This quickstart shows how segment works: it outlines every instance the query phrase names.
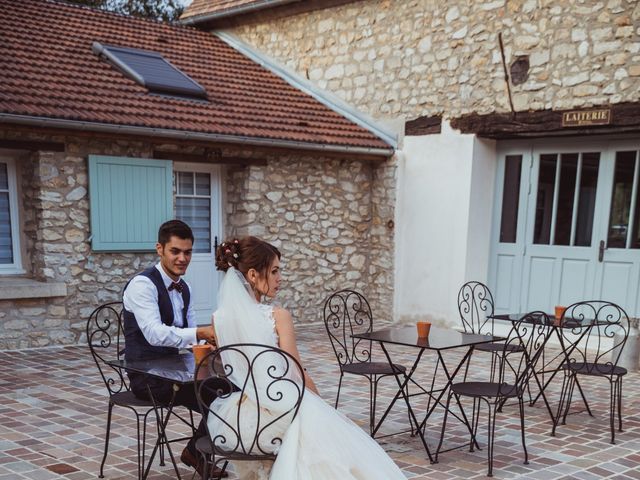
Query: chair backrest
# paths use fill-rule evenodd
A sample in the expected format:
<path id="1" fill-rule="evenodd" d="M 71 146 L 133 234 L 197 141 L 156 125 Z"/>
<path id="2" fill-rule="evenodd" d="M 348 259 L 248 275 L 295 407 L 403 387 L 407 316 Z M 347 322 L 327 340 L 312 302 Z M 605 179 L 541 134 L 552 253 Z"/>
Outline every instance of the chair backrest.
<path id="1" fill-rule="evenodd" d="M 571 305 L 565 310 L 560 320 L 564 328 L 561 328 L 565 349 L 568 353 L 569 362 L 582 365 L 593 374 L 607 375 L 611 373 L 611 368 L 617 365 L 629 334 L 630 324 L 628 316 L 624 309 L 612 302 L 591 300 L 578 302 Z"/>
<path id="2" fill-rule="evenodd" d="M 373 323 L 370 305 L 364 296 L 360 293 L 352 290 L 344 289 L 331 294 L 325 302 L 324 309 L 324 323 L 337 359 L 341 366 L 346 364 L 367 362 L 371 361 L 371 341 L 363 340 L 351 337 L 356 333 L 368 333 L 372 331 Z"/>
<path id="3" fill-rule="evenodd" d="M 463 326 L 465 332 L 479 334 L 494 334 L 494 321 L 491 317 L 494 313 L 494 304 L 493 297 L 488 287 L 481 282 L 471 281 L 464 284 L 459 291 L 458 296 L 458 307 L 460 316 Z"/>
<path id="4" fill-rule="evenodd" d="M 130 389 L 122 370 L 108 365 L 106 361 L 120 360 L 124 353 L 124 349 L 122 329 L 122 312 L 123 308 L 121 302 L 110 302 L 97 307 L 90 315 L 86 327 L 86 335 L 89 348 L 106 387 L 111 395 Z"/>
<path id="5" fill-rule="evenodd" d="M 196 397 L 203 416 L 207 416 L 207 429 L 212 451 L 218 456 L 245 459 L 274 458 L 286 431 L 297 414 L 303 398 L 305 386 L 303 369 L 297 360 L 285 351 L 272 346 L 253 344 L 231 344 L 219 348 L 211 352 L 197 365 L 194 378 Z M 245 372 L 239 380 L 237 372 Z M 235 385 L 230 379 L 235 378 Z"/>
<path id="6" fill-rule="evenodd" d="M 500 353 L 501 357 L 499 377 L 498 382 L 511 384 L 523 389 L 529 380 L 542 353 L 545 343 L 552 331 L 552 321 L 546 313 L 539 311 L 534 311 L 524 315 L 518 320 L 514 322 Z"/>

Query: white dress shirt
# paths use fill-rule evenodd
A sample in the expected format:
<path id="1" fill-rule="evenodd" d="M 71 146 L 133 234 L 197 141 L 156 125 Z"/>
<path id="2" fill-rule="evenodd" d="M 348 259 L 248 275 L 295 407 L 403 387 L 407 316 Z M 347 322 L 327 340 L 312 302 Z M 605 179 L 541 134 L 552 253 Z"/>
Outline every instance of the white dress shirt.
<path id="1" fill-rule="evenodd" d="M 187 325 L 182 329 L 183 321 L 182 310 L 184 305 L 181 293 L 174 289 L 168 292 L 173 308 L 174 317 L 172 326 L 164 324 L 161 319 L 158 303 L 158 291 L 155 285 L 149 278 L 142 275 L 137 275 L 131 281 L 123 293 L 123 304 L 125 309 L 133 313 L 140 329 L 150 345 L 157 346 L 184 348 L 197 343 L 195 316 L 191 300 L 187 312 Z M 169 287 L 173 281 L 165 272 L 159 262 L 155 267 L 161 274 L 165 287 Z"/>

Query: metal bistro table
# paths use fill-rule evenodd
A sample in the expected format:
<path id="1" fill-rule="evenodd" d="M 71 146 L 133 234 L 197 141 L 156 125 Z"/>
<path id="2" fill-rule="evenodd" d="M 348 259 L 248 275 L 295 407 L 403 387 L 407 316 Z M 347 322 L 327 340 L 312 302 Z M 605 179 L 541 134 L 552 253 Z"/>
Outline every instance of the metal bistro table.
<path id="1" fill-rule="evenodd" d="M 542 397 L 549 414 L 551 421 L 555 424 L 556 420 L 545 394 L 546 389 L 558 372 L 562 370 L 563 365 L 568 362 L 569 357 L 578 344 L 591 328 L 598 326 L 606 325 L 606 322 L 587 319 L 583 319 L 579 321 L 566 317 L 561 324 L 559 318 L 552 315 L 548 317 L 553 319 L 551 334 L 546 338 L 543 345 L 542 362 L 542 367 L 537 371 L 532 371 L 532 375 L 536 381 L 539 391 L 535 398 L 530 401 L 531 406 L 535 405 L 538 399 Z M 553 357 L 549 360 L 545 360 L 545 348 L 549 339 L 555 333 L 560 344 L 561 352 Z M 580 331 L 577 339 L 567 350 L 561 329 L 575 329 L 580 328 Z M 522 313 L 496 314 L 491 318 L 513 322 L 518 321 L 527 314 Z M 581 396 L 585 408 L 589 415 L 593 416 L 587 400 L 577 379 L 576 380 L 576 385 Z M 554 367 L 551 365 L 560 358 L 560 363 Z M 545 382 L 545 374 L 548 373 L 551 374 Z M 542 383 L 538 376 L 540 375 L 542 379 Z"/>
<path id="2" fill-rule="evenodd" d="M 454 330 L 435 327 L 431 327 L 428 338 L 418 338 L 416 326 L 391 328 L 360 334 L 354 334 L 352 338 L 378 342 L 390 365 L 394 364 L 385 344 L 399 345 L 419 349 L 418 354 L 409 372 L 405 375 L 402 381 L 400 376 L 395 376 L 399 389 L 394 398 L 380 419 L 374 430 L 374 435 L 399 397 L 402 396 L 407 406 L 412 421 L 418 426 L 417 430 L 429 459 L 433 464 L 434 460 L 424 436 L 424 432 L 427 420 L 438 404 L 442 405 L 441 400 L 445 393 L 451 386 L 456 375 L 471 355 L 476 345 L 504 340 L 503 337 L 487 335 L 468 334 Z M 446 384 L 442 389 L 438 389 L 439 394 L 432 405 L 427 410 L 426 416 L 422 422 L 418 422 L 409 398 L 405 390 L 415 371 L 425 350 L 431 350 L 437 352 L 438 360 L 434 374 L 434 382 L 438 365 L 442 365 L 447 380 Z M 463 357 L 452 372 L 448 369 L 443 357 L 443 351 L 462 348 L 467 350 Z M 475 438 L 463 409 L 456 399 L 463 417 L 461 421 L 466 425 L 473 439 Z M 426 392 L 432 397 L 434 392 Z"/>
<path id="3" fill-rule="evenodd" d="M 113 360 L 105 363 L 115 368 L 137 373 L 145 374 L 165 380 L 173 382 L 173 396 L 168 404 L 158 404 L 151 393 L 149 393 L 157 414 L 161 408 L 167 411 L 164 415 L 156 415 L 162 421 L 158 423 L 159 429 L 158 436 L 142 478 L 146 479 L 148 475 L 157 451 L 161 444 L 166 446 L 175 470 L 178 479 L 181 479 L 175 459 L 170 447 L 170 443 L 183 440 L 183 438 L 169 440 L 166 435 L 166 427 L 172 414 L 191 427 L 195 433 L 195 428 L 191 414 L 190 422 L 173 412 L 174 403 L 176 394 L 181 388 L 193 388 L 195 367 L 193 353 L 187 352 L 179 355 L 159 358 L 151 360 L 139 361 Z"/>

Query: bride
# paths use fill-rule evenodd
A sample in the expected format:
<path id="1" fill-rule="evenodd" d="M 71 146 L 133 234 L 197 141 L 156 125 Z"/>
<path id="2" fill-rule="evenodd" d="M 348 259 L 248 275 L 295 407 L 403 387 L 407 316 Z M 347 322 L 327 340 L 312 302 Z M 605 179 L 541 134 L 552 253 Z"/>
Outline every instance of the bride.
<path id="1" fill-rule="evenodd" d="M 322 400 L 313 381 L 304 369 L 306 390 L 298 414 L 280 435 L 282 442 L 278 449 L 276 462 L 235 462 L 235 470 L 241 480 L 337 480 L 385 480 L 406 479 L 401 471 L 379 445 L 359 427 Z M 246 237 L 221 243 L 216 252 L 216 268 L 226 272 L 220 291 L 218 309 L 214 314 L 214 325 L 217 344 L 221 346 L 239 343 L 256 343 L 278 347 L 300 361 L 300 356 L 297 348 L 292 318 L 288 310 L 259 303 L 262 298 L 276 296 L 280 282 L 280 252 L 273 246 L 255 237 Z M 212 402 L 211 410 L 217 414 L 208 416 L 208 427 L 213 436 L 226 429 L 225 422 L 215 416 L 227 419 L 229 424 L 237 423 L 238 402 L 252 401 L 236 392 Z M 260 415 L 275 415 L 266 406 L 260 403 Z"/>

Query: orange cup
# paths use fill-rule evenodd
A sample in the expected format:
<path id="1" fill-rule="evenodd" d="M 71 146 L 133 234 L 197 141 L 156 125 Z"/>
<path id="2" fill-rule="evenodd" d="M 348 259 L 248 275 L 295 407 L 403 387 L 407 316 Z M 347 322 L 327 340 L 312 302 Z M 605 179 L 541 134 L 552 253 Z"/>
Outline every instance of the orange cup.
<path id="1" fill-rule="evenodd" d="M 416 324 L 419 339 L 420 338 L 428 338 L 431 326 L 430 322 L 419 321 Z"/>
<path id="2" fill-rule="evenodd" d="M 561 318 L 565 311 L 567 307 L 561 306 L 555 306 L 555 317 L 556 323 L 559 323 Z"/>
<path id="3" fill-rule="evenodd" d="M 212 349 L 212 346 L 209 344 L 204 344 L 202 345 L 193 345 L 192 350 L 194 357 L 196 366 L 198 365 Z"/>

